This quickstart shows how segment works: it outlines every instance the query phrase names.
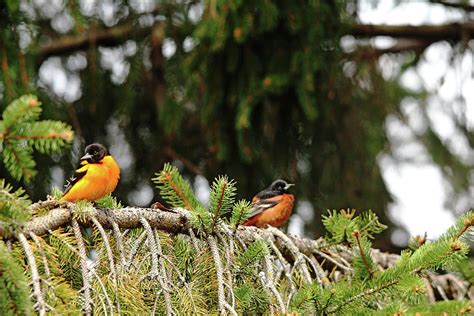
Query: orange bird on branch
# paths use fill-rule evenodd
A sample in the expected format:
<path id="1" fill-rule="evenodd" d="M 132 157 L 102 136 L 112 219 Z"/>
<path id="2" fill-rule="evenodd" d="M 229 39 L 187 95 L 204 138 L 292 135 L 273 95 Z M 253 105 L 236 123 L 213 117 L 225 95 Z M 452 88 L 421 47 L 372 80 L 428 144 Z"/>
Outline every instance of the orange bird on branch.
<path id="1" fill-rule="evenodd" d="M 294 196 L 288 192 L 290 187 L 294 185 L 283 180 L 279 179 L 271 183 L 270 187 L 260 192 L 254 196 L 252 202 L 253 210 L 249 218 L 245 221 L 243 225 L 248 226 L 255 226 L 263 228 L 268 225 L 278 227 L 287 222 L 292 213 L 294 202 Z"/>

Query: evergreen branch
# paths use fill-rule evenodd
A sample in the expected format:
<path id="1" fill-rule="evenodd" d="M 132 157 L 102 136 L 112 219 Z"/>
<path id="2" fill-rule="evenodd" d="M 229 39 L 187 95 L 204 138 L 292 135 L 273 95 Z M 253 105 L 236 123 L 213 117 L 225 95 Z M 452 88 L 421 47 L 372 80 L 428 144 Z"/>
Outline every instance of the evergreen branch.
<path id="1" fill-rule="evenodd" d="M 11 251 L 7 247 L 4 242 L 0 239 L 0 280 L 2 285 L 6 285 L 0 289 L 0 306 L 8 309 L 9 312 L 16 315 L 31 315 L 33 310 L 30 298 L 30 291 L 26 277 L 26 275 L 21 266 L 19 261 L 15 260 Z"/>
<path id="2" fill-rule="evenodd" d="M 397 284 L 399 282 L 398 280 L 394 280 L 378 287 L 366 290 L 361 293 L 360 293 L 345 300 L 328 311 L 329 314 L 335 313 L 343 307 L 355 301 L 364 297 L 372 294 L 377 293 L 385 289 Z"/>
<path id="3" fill-rule="evenodd" d="M 24 95 L 10 103 L 3 112 L 0 124 L 0 142 L 3 146 L 2 154 L 4 163 L 8 171 L 15 179 L 20 180 L 23 178 L 28 183 L 36 174 L 35 168 L 36 164 L 32 156 L 34 148 L 43 153 L 49 153 L 58 152 L 73 140 L 74 135 L 70 126 L 62 122 L 48 120 L 38 121 L 42 110 L 41 105 L 36 96 L 32 95 Z"/>
<path id="4" fill-rule="evenodd" d="M 474 226 L 474 213 L 470 213 L 470 216 L 464 220 L 464 225 L 463 227 L 454 238 L 454 240 L 456 240 L 460 238 L 470 227 Z"/>
<path id="5" fill-rule="evenodd" d="M 57 133 L 52 132 L 46 135 L 18 135 L 8 136 L 6 137 L 10 139 L 21 140 L 36 140 L 55 139 L 60 139 L 68 141 L 72 141 L 73 135 L 71 132 Z M 4 135 L 0 135 L 0 139 L 3 139 L 1 138 L 6 136 Z"/>
<path id="6" fill-rule="evenodd" d="M 192 209 L 192 207 L 189 201 L 185 198 L 183 193 L 176 185 L 171 178 L 170 174 L 166 173 L 163 176 L 168 182 L 170 186 L 175 193 L 178 197 L 179 199 L 183 201 L 185 207 L 189 209 Z"/>
<path id="7" fill-rule="evenodd" d="M 335 292 L 336 294 L 336 289 L 331 289 L 330 295 L 325 304 L 322 308 L 323 311 L 326 311 L 327 307 L 328 307 L 330 302 L 334 296 Z"/>
<path id="8" fill-rule="evenodd" d="M 200 204 L 195 197 L 190 186 L 189 182 L 182 178 L 177 168 L 168 163 L 165 163 L 162 171 L 156 173 L 156 177 L 151 180 L 161 189 L 161 196 L 174 207 L 183 207 L 189 210 L 193 210 L 196 206 Z"/>
<path id="9" fill-rule="evenodd" d="M 219 195 L 219 199 L 217 204 L 216 206 L 215 213 L 219 218 L 218 214 L 220 214 L 222 209 L 222 200 L 223 200 L 227 185 L 228 185 L 228 183 L 224 183 L 220 189 Z"/>
<path id="10" fill-rule="evenodd" d="M 233 180 L 228 180 L 227 176 L 219 176 L 213 183 L 211 192 L 210 201 L 211 213 L 213 214 L 213 218 L 210 231 L 213 231 L 217 223 L 221 216 L 229 212 L 232 206 L 236 192 L 235 183 Z"/>
<path id="11" fill-rule="evenodd" d="M 0 179 L 0 220 L 4 222 L 9 222 L 14 221 L 23 222 L 29 219 L 30 215 L 28 209 L 31 203 L 26 194 L 25 196 L 25 191 L 21 188 L 13 192 L 12 191 L 13 187 L 6 183 L 4 179 Z"/>
<path id="12" fill-rule="evenodd" d="M 360 232 L 358 231 L 354 231 L 353 234 L 354 238 L 355 237 L 360 254 L 362 260 L 367 272 L 369 273 L 369 276 L 372 276 L 373 272 L 368 262 L 361 245 L 360 240 Z"/>
<path id="13" fill-rule="evenodd" d="M 240 200 L 236 203 L 234 205 L 232 209 L 232 214 L 230 220 L 230 224 L 231 226 L 234 230 L 247 219 L 250 215 L 252 211 L 251 204 L 250 202 L 243 199 L 244 200 Z"/>
<path id="14" fill-rule="evenodd" d="M 7 106 L 3 112 L 2 116 L 2 120 L 4 129 L 0 135 L 0 139 L 6 139 L 10 131 L 9 129 L 19 123 L 32 122 L 38 120 L 42 111 L 41 104 L 38 100 L 36 96 L 32 95 L 24 95 L 16 99 Z"/>
<path id="15" fill-rule="evenodd" d="M 10 173 L 15 179 L 19 180 L 23 177 L 28 183 L 37 173 L 34 169 L 36 164 L 32 157 L 30 148 L 22 148 L 20 144 L 10 141 L 4 143 L 3 154 L 3 161 L 7 169 Z"/>

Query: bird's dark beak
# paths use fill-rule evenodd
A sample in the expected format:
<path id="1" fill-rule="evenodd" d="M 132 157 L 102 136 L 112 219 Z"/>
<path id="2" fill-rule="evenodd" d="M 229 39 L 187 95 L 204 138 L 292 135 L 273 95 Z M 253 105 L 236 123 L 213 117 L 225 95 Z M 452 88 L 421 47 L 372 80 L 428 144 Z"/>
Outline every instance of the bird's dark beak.
<path id="1" fill-rule="evenodd" d="M 291 187 L 295 185 L 296 184 L 289 183 L 285 185 L 287 186 L 284 187 L 285 190 L 287 190 Z"/>
<path id="2" fill-rule="evenodd" d="M 81 160 L 86 160 L 91 159 L 94 157 L 92 155 L 87 153 L 88 154 L 85 154 L 82 158 L 81 156 Z"/>

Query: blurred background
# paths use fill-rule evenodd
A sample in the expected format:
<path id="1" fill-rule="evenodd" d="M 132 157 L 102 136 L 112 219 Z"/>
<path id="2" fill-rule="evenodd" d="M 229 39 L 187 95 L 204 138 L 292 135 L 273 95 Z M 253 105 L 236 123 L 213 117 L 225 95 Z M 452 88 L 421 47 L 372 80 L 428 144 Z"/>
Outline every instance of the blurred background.
<path id="1" fill-rule="evenodd" d="M 288 227 L 289 232 L 314 238 L 322 235 L 321 216 L 329 209 L 353 208 L 374 210 L 389 227 L 374 246 L 394 252 L 406 245 L 410 235 L 427 233 L 428 238 L 435 238 L 453 223 L 456 216 L 474 206 L 474 67 L 473 62 L 474 4 L 467 1 L 316 0 L 312 1 L 227 1 L 77 0 L 22 0 L 0 2 L 0 110 L 23 93 L 38 94 L 45 110 L 41 118 L 62 120 L 72 125 L 77 136 L 70 152 L 62 156 L 36 155 L 39 174 L 31 184 L 14 182 L 0 163 L 0 176 L 17 186 L 24 185 L 33 200 L 44 199 L 54 185 L 61 188 L 73 171 L 86 143 L 99 142 L 106 144 L 122 168 L 122 177 L 115 195 L 126 205 L 147 206 L 159 197 L 149 178 L 168 161 L 178 166 L 192 184 L 203 203 L 207 202 L 210 181 L 219 174 L 226 174 L 237 181 L 238 197 L 249 199 L 279 176 L 296 184 L 297 207 Z"/>

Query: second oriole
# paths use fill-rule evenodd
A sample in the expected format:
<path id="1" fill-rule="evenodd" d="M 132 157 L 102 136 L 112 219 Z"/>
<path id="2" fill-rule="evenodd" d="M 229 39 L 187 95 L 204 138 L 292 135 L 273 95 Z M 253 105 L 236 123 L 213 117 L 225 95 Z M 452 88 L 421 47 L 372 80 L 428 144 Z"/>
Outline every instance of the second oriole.
<path id="1" fill-rule="evenodd" d="M 288 192 L 289 188 L 294 185 L 280 179 L 278 179 L 272 183 L 270 187 L 260 192 L 253 197 L 252 203 L 253 209 L 251 214 L 247 220 L 245 221 L 243 225 L 248 226 L 255 226 L 264 228 L 268 225 L 278 227 L 285 223 L 291 215 L 294 203 L 294 196 Z"/>
<path id="2" fill-rule="evenodd" d="M 95 201 L 114 191 L 118 183 L 120 176 L 120 168 L 108 151 L 107 148 L 100 144 L 95 143 L 88 145 L 85 149 L 85 154 L 81 159 L 79 166 L 70 180 L 66 189 L 60 200 L 75 202 L 81 200 Z"/>

